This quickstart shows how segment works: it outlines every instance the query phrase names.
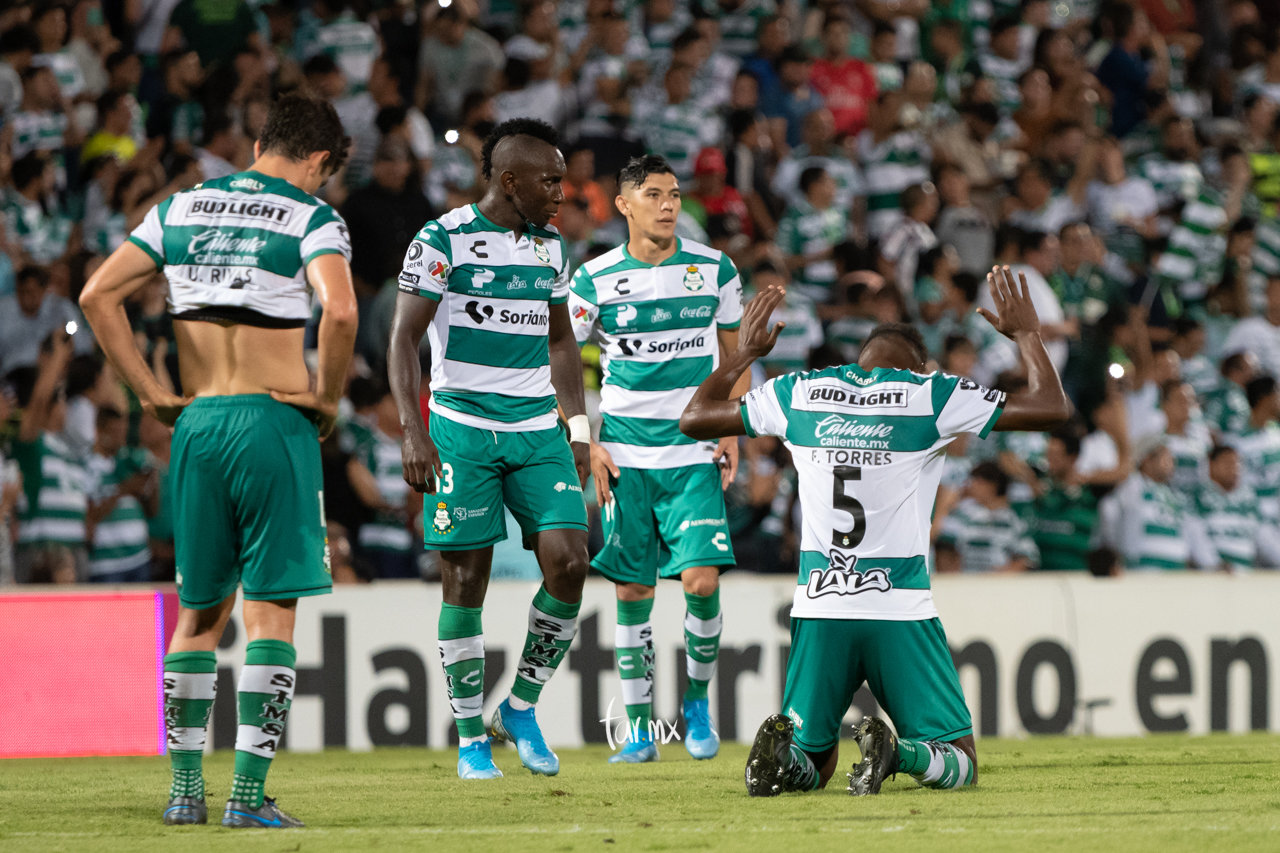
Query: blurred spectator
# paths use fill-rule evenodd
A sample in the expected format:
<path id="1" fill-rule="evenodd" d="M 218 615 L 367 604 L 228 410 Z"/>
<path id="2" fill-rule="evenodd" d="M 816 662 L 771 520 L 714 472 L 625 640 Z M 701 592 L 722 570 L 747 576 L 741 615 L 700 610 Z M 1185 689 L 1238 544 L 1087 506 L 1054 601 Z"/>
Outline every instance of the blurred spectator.
<path id="1" fill-rule="evenodd" d="M 1247 421 L 1239 432 L 1227 434 L 1223 440 L 1239 453 L 1246 481 L 1256 492 L 1263 518 L 1273 523 L 1280 523 L 1280 390 L 1273 376 L 1264 374 L 1249 381 L 1245 388 L 1250 413 Z"/>
<path id="2" fill-rule="evenodd" d="M 468 3 L 458 2 L 445 7 L 427 6 L 428 10 L 437 9 L 433 18 L 429 11 L 422 19 L 424 37 L 419 55 L 418 103 L 434 105 L 434 112 L 428 116 L 445 127 L 454 127 L 461 118 L 462 99 L 471 90 L 493 91 L 499 73 L 505 61 L 501 45 L 489 35 L 473 25 Z"/>
<path id="3" fill-rule="evenodd" d="M 850 237 L 850 226 L 846 210 L 836 204 L 837 185 L 834 179 L 820 166 L 810 166 L 800 175 L 800 185 L 804 198 L 800 203 L 789 207 L 779 224 L 776 242 L 795 278 L 794 287 L 815 303 L 825 303 L 829 297 L 829 289 L 836 279 L 838 270 L 835 258 L 835 247 Z"/>
<path id="4" fill-rule="evenodd" d="M 904 189 L 901 198 L 902 212 L 898 221 L 886 234 L 880 245 L 879 270 L 886 280 L 894 282 L 907 305 L 917 306 L 917 271 L 921 255 L 935 248 L 940 243 L 930 225 L 938 214 L 939 204 L 937 191 L 931 182 Z M 929 302 L 941 302 L 943 297 L 940 288 L 935 287 L 936 293 L 930 294 Z M 935 316 L 924 318 L 927 323 L 937 321 Z"/>
<path id="5" fill-rule="evenodd" d="M 774 313 L 774 322 L 786 323 L 772 351 L 761 360 L 766 373 L 770 376 L 808 368 L 810 352 L 823 344 L 823 329 L 816 317 L 816 309 L 812 301 L 799 288 L 789 283 L 789 279 L 773 262 L 763 261 L 753 269 L 752 283 L 757 292 L 775 284 L 786 287 L 787 291 L 784 301 Z"/>
<path id="6" fill-rule="evenodd" d="M 60 437 L 67 416 L 63 378 L 72 353 L 71 338 L 59 330 L 48 337 L 49 345 L 42 350 L 39 368 L 24 367 L 14 379 L 23 412 L 12 450 L 21 470 L 23 488 L 15 555 L 15 578 L 18 583 L 72 583 L 86 579 L 87 559 L 85 520 L 88 503 L 88 478 L 83 463 Z"/>
<path id="7" fill-rule="evenodd" d="M 1215 445 L 1208 454 L 1208 477 L 1196 493 L 1196 507 L 1219 559 L 1215 566 L 1231 571 L 1247 570 L 1257 565 L 1280 566 L 1280 529 L 1272 520 L 1263 520 L 1257 495 L 1241 475 L 1240 457 L 1235 449 L 1224 445 Z"/>
<path id="8" fill-rule="evenodd" d="M 746 203 L 737 191 L 726 183 L 727 168 L 723 153 L 717 148 L 704 148 L 699 152 L 695 163 L 693 188 L 682 197 L 682 209 L 689 213 L 706 228 L 709 217 L 721 217 L 728 231 L 736 235 L 740 234 L 749 241 L 754 235 L 754 229 Z"/>
<path id="9" fill-rule="evenodd" d="M 138 152 L 138 145 L 133 136 L 133 120 L 136 103 L 132 94 L 121 90 L 109 90 L 97 99 L 98 126 L 85 142 L 80 155 L 83 163 L 100 156 L 111 156 L 123 165 L 129 163 Z"/>
<path id="10" fill-rule="evenodd" d="M 934 225 L 934 231 L 940 241 L 955 248 L 958 254 L 960 271 L 982 277 L 991 269 L 994 250 L 995 233 L 988 214 L 974 205 L 970 194 L 971 184 L 967 174 L 958 166 L 945 163 L 937 169 L 937 187 L 941 209 Z"/>
<path id="11" fill-rule="evenodd" d="M 41 344 L 56 333 L 65 334 L 68 329 L 76 332 L 75 348 L 86 353 L 93 347 L 87 327 L 75 306 L 68 300 L 49 291 L 47 271 L 37 266 L 29 266 L 18 271 L 16 292 L 11 296 L 0 297 L 0 375 L 8 374 L 21 367 L 35 367 L 38 360 Z"/>
<path id="12" fill-rule="evenodd" d="M 874 102 L 878 91 L 877 78 L 880 69 L 874 70 L 863 61 L 848 55 L 848 46 L 852 30 L 851 18 L 837 7 L 826 12 L 821 35 L 822 56 L 813 63 L 810 78 L 812 84 L 833 116 L 835 132 L 842 136 L 855 136 L 866 127 L 870 105 Z M 901 68 L 898 72 L 898 85 L 888 88 L 901 88 Z"/>
<path id="13" fill-rule="evenodd" d="M 762 98 L 761 110 L 769 122 L 770 134 L 775 150 L 784 153 L 802 142 L 802 128 L 805 117 L 811 112 L 825 105 L 822 96 L 811 84 L 813 63 L 807 52 L 801 46 L 792 44 L 784 49 L 777 60 L 779 87 L 776 96 L 768 99 Z"/>
<path id="14" fill-rule="evenodd" d="M 162 53 L 183 48 L 193 49 L 198 53 L 201 64 L 206 68 L 230 62 L 241 47 L 246 46 L 256 51 L 260 49 L 260 38 L 250 5 L 240 0 L 180 0 L 171 13 L 161 48 Z"/>
<path id="15" fill-rule="evenodd" d="M 838 144 L 835 120 L 831 111 L 823 107 L 813 110 L 803 120 L 802 143 L 794 147 L 777 164 L 771 187 L 773 194 L 789 205 L 796 205 L 805 197 L 800 185 L 801 174 L 810 167 L 820 167 L 835 180 L 837 187 L 836 204 L 853 215 L 853 208 L 863 188 L 861 175 L 842 146 Z"/>
<path id="16" fill-rule="evenodd" d="M 984 462 L 974 467 L 970 474 L 964 496 L 941 524 L 941 531 L 935 546 L 937 572 L 1022 572 L 1039 565 L 1039 554 L 1024 521 L 1013 512 L 1007 500 L 1008 478 L 994 462 Z"/>
<path id="17" fill-rule="evenodd" d="M 1272 376 L 1280 376 L 1280 275 L 1268 279 L 1266 294 L 1266 311 L 1264 316 L 1247 317 L 1235 325 L 1224 345 L 1224 353 L 1249 352 L 1256 356 L 1261 370 Z"/>
<path id="18" fill-rule="evenodd" d="M 1098 516 L 1097 501 L 1093 491 L 1081 485 L 1075 468 L 1081 449 L 1080 439 L 1071 429 L 1064 429 L 1050 435 L 1045 453 L 1046 475 L 1042 480 L 1042 490 L 1035 498 L 1032 510 L 1032 534 L 1040 556 L 1039 569 L 1047 571 L 1085 571 L 1088 567 L 1088 557 Z"/>
<path id="19" fill-rule="evenodd" d="M 126 447 L 128 421 L 121 412 L 111 407 L 103 407 L 97 411 L 96 422 L 97 438 L 86 465 L 89 484 L 89 501 L 86 513 L 86 539 L 89 544 L 87 580 L 105 584 L 150 581 L 151 556 L 149 551 L 147 519 L 155 514 L 158 506 L 158 474 L 142 449 Z"/>
<path id="20" fill-rule="evenodd" d="M 900 193 L 908 187 L 928 181 L 932 151 L 919 132 L 904 127 L 902 123 L 903 95 L 899 92 L 880 93 L 871 112 L 869 124 L 856 138 L 857 157 L 862 167 L 867 197 L 867 231 L 870 238 L 878 240 L 896 223 L 900 209 Z"/>
<path id="21" fill-rule="evenodd" d="M 1164 40 L 1152 30 L 1146 15 L 1140 8 L 1123 3 L 1114 3 L 1109 6 L 1109 21 L 1114 40 L 1113 45 L 1099 66 L 1097 72 L 1098 81 L 1110 91 L 1113 100 L 1111 108 L 1111 132 L 1118 137 L 1123 137 L 1141 121 L 1145 114 L 1145 93 L 1162 88 L 1169 82 L 1169 60 Z M 1149 62 L 1142 56 L 1143 49 L 1150 50 L 1153 57 Z"/>
<path id="22" fill-rule="evenodd" d="M 367 563 L 374 578 L 415 578 L 419 576 L 413 531 L 413 517 L 421 513 L 421 501 L 404 480 L 400 454 L 401 432 L 394 400 L 384 383 L 358 378 L 351 383 L 350 395 L 356 415 L 347 426 L 354 443 L 354 453 L 348 468 L 349 477 L 360 499 L 371 512 L 371 518 L 360 526 L 356 541 L 356 558 Z"/>
<path id="23" fill-rule="evenodd" d="M 40 40 L 28 26 L 19 25 L 0 33 L 0 119 L 8 120 L 21 106 L 24 96 L 23 78 L 36 56 L 40 51 Z"/>

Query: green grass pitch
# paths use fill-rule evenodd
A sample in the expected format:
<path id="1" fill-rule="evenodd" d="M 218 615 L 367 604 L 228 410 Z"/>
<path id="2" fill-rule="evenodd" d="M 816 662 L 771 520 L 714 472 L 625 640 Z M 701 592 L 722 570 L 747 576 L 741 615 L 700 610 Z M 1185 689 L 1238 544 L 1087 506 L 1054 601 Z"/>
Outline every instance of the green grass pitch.
<path id="1" fill-rule="evenodd" d="M 159 822 L 169 777 L 164 758 L 0 761 L 0 851 L 275 851 L 420 850 L 530 853 L 554 851 L 879 851 L 1280 851 L 1280 737 L 1257 735 L 1122 739 L 1057 738 L 979 741 L 980 785 L 956 792 L 922 790 L 906 777 L 887 782 L 881 796 L 856 799 L 844 793 L 844 777 L 857 748 L 843 743 L 840 771 L 827 791 L 761 800 L 746 797 L 741 778 L 747 747 L 728 744 L 713 761 L 694 762 L 677 743 L 664 747 L 662 763 L 637 766 L 610 766 L 603 747 L 560 751 L 563 772 L 555 778 L 531 777 L 509 747 L 496 753 L 506 778 L 490 782 L 461 782 L 456 778 L 454 753 L 408 749 L 355 753 L 287 754 L 278 759 L 267 788 L 285 808 L 310 824 L 305 830 L 226 830 L 219 826 L 165 827 Z M 211 819 L 216 823 L 229 786 L 232 756 L 221 752 L 206 759 Z"/>

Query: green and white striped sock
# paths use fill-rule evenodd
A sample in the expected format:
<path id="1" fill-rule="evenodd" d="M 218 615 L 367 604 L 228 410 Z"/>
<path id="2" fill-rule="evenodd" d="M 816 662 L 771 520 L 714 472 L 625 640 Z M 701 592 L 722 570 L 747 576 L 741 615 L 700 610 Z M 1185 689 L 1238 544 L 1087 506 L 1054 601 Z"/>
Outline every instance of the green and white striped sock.
<path id="1" fill-rule="evenodd" d="M 485 663 L 481 608 L 464 607 L 445 603 L 442 607 L 438 623 L 438 642 L 452 712 L 462 746 L 485 739 L 486 735 L 482 713 Z"/>
<path id="2" fill-rule="evenodd" d="M 561 662 L 576 633 L 576 624 L 581 602 L 567 603 L 554 598 L 543 585 L 536 594 L 529 612 L 528 631 L 511 694 L 511 706 L 517 710 L 524 710 L 536 704 L 543 688 Z"/>
<path id="3" fill-rule="evenodd" d="M 267 773 L 283 736 L 294 692 L 296 677 L 296 651 L 292 644 L 281 640 L 259 639 L 247 644 L 245 662 L 238 685 L 238 728 L 236 741 L 235 768 L 231 798 L 254 808 L 261 807 Z"/>
<path id="4" fill-rule="evenodd" d="M 715 673 L 723 621 L 720 606 L 718 587 L 710 596 L 700 596 L 685 592 L 687 610 L 684 623 L 687 669 L 689 684 L 684 699 L 705 699 L 708 695 L 708 685 Z"/>
<path id="5" fill-rule="evenodd" d="M 617 601 L 617 625 L 615 637 L 615 653 L 630 730 L 647 734 L 652 715 L 652 697 L 655 656 L 652 635 L 651 615 L 654 599 L 649 597 L 640 601 Z"/>
<path id="6" fill-rule="evenodd" d="M 949 743 L 929 741 L 914 741 L 899 739 L 897 744 L 898 754 L 898 770 L 911 776 L 924 787 L 943 789 L 963 787 L 972 783 L 974 775 L 974 765 L 967 754 Z"/>
<path id="7" fill-rule="evenodd" d="M 190 651 L 172 653 L 165 655 L 163 681 L 165 705 L 166 739 L 173 777 L 169 797 L 204 798 L 205 784 L 202 771 L 202 760 L 210 717 L 216 693 L 216 658 L 213 652 Z"/>

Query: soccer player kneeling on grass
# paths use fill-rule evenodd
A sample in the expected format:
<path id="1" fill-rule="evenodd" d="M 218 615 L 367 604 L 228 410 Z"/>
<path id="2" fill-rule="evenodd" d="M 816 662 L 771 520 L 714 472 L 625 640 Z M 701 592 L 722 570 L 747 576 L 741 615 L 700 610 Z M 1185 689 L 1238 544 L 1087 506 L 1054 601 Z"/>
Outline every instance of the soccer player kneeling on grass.
<path id="1" fill-rule="evenodd" d="M 767 434 L 783 438 L 797 464 L 802 517 L 800 576 L 792 611 L 792 642 L 781 713 L 763 721 L 744 770 L 748 793 L 758 797 L 825 786 L 836 767 L 839 726 L 856 690 L 866 682 L 898 732 L 878 717 L 865 717 L 854 735 L 862 756 L 849 775 L 850 794 L 877 794 L 886 778 L 901 771 L 928 787 L 951 788 L 974 783 L 977 773 L 972 724 L 929 587 L 928 531 L 946 445 L 964 433 L 1052 428 L 1066 420 L 1071 408 L 1044 346 L 1025 279 L 1018 282 L 1005 266 L 987 276 L 998 314 L 979 309 L 987 320 L 1017 343 L 1028 373 L 1028 389 L 1008 396 L 967 379 L 927 370 L 924 343 L 915 328 L 896 323 L 874 329 L 855 364 L 780 376 L 736 399 L 731 389 L 754 361 L 769 352 L 782 327 L 769 328 L 769 316 L 785 295 L 780 287 L 765 288 L 745 309 L 737 350 L 697 389 L 681 419 L 680 430 L 693 438 Z"/>

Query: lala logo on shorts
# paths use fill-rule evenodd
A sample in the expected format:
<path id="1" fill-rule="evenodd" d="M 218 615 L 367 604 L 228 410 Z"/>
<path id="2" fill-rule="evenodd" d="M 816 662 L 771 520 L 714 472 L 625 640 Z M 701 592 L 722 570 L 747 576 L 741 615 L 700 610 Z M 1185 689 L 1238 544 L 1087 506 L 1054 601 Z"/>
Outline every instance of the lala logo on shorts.
<path id="1" fill-rule="evenodd" d="M 854 569 L 858 558 L 854 555 L 847 556 L 837 551 L 829 553 L 830 569 L 812 571 L 809 576 L 806 592 L 809 598 L 814 599 L 829 595 L 849 596 L 871 591 L 888 592 L 892 587 L 887 571 L 882 568 L 873 568 L 861 573 Z"/>
<path id="2" fill-rule="evenodd" d="M 551 256 L 549 251 L 540 237 L 533 237 L 534 253 L 538 260 L 545 264 L 551 264 Z"/>
<path id="3" fill-rule="evenodd" d="M 446 534 L 452 531 L 454 526 L 447 509 L 447 504 L 442 501 L 437 503 L 437 509 L 434 515 L 433 524 L 434 531 L 439 534 Z"/>
<path id="4" fill-rule="evenodd" d="M 704 283 L 704 279 L 697 266 L 691 264 L 686 269 L 683 279 L 684 288 L 691 292 L 697 292 L 703 289 Z"/>

